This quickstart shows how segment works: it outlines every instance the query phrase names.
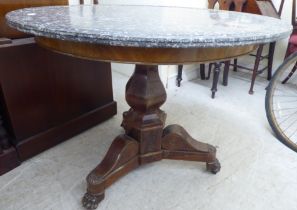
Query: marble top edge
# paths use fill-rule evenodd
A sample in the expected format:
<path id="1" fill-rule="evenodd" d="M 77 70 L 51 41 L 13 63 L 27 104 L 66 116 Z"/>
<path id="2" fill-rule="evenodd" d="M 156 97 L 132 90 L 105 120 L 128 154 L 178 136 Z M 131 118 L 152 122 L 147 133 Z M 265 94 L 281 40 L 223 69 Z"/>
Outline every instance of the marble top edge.
<path id="1" fill-rule="evenodd" d="M 6 15 L 7 23 L 11 26 L 21 31 L 39 36 L 43 36 L 56 39 L 67 40 L 77 42 L 82 42 L 102 44 L 117 46 L 136 47 L 185 48 L 198 47 L 218 47 L 237 46 L 267 43 L 288 37 L 293 27 L 281 20 L 269 17 L 244 13 L 216 10 L 211 10 L 187 7 L 175 7 L 147 5 L 146 6 L 136 5 L 106 5 L 62 6 L 52 6 L 36 8 L 30 8 L 18 10 L 11 12 Z M 126 32 L 124 28 L 118 23 L 111 27 L 110 31 L 105 29 L 100 31 L 100 27 L 109 29 L 110 25 L 104 25 L 104 17 L 107 21 L 109 17 L 103 8 L 115 11 L 120 8 L 122 13 L 124 9 L 129 7 L 150 9 L 151 7 L 153 12 L 163 12 L 170 15 L 170 10 L 174 8 L 180 11 L 187 10 L 195 11 L 193 17 L 199 13 L 205 13 L 205 17 L 212 21 L 207 15 L 216 15 L 226 18 L 227 28 L 230 21 L 232 29 L 232 24 L 239 25 L 242 18 L 246 18 L 255 19 L 274 24 L 272 27 L 261 30 L 261 26 L 256 32 L 251 31 L 245 32 L 243 28 L 237 27 L 241 30 L 232 34 L 226 32 L 226 36 L 219 37 L 215 30 L 210 30 L 206 32 L 200 31 L 196 27 L 191 35 L 185 35 L 182 30 L 185 27 L 181 27 L 180 31 L 174 29 L 171 25 L 170 20 L 165 20 L 164 25 L 169 28 L 169 32 L 176 31 L 181 34 L 173 35 L 165 32 L 155 35 L 146 31 L 142 33 L 136 33 L 132 30 Z M 61 25 L 61 27 L 54 26 L 54 24 L 47 28 L 46 21 L 40 16 L 38 20 L 30 19 L 27 15 L 35 13 L 41 15 L 47 11 L 53 12 L 52 9 L 58 10 L 55 14 L 61 15 L 62 19 L 57 21 L 56 25 Z M 88 27 L 84 27 L 75 22 L 78 17 L 81 21 L 91 25 Z M 135 22 L 134 25 L 129 25 L 126 27 L 133 27 L 139 30 L 140 23 Z M 219 28 L 216 24 L 214 17 L 213 27 Z M 55 23 L 55 19 L 48 19 L 49 22 Z M 126 21 L 133 20 L 132 14 Z M 99 11 L 89 11 L 89 9 L 94 9 Z M 114 18 L 115 22 L 120 22 L 118 19 Z M 190 33 L 192 29 L 186 28 Z M 192 17 L 186 14 L 186 18 Z M 71 9 L 72 14 L 68 14 Z M 257 26 L 256 23 L 251 26 Z M 125 23 L 125 19 L 121 22 Z M 109 24 L 113 24 L 112 20 Z M 243 23 L 247 22 L 244 19 Z M 137 13 L 137 11 L 132 12 Z"/>

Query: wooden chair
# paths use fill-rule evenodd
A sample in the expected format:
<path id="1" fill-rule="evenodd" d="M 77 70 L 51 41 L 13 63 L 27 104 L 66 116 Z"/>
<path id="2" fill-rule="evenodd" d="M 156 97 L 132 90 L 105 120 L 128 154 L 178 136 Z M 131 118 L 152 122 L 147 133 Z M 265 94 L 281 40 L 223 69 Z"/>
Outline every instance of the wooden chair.
<path id="1" fill-rule="evenodd" d="M 280 18 L 285 0 L 281 0 L 280 6 L 277 10 L 271 0 L 263 0 L 259 1 L 253 0 L 209 0 L 209 8 L 214 8 L 215 4 L 219 3 L 219 9 L 240 11 L 250 13 L 264 15 L 273 17 Z M 255 80 L 257 75 L 262 73 L 263 71 L 267 69 L 267 79 L 270 80 L 271 76 L 275 46 L 275 42 L 269 44 L 269 51 L 268 55 L 262 56 L 263 49 L 264 45 L 260 45 L 257 51 L 256 55 L 251 56 L 255 56 L 255 60 L 254 67 L 251 69 L 237 64 L 237 59 L 235 59 L 233 64 L 229 61 L 224 62 L 224 67 L 223 84 L 225 87 L 228 83 L 228 78 L 229 66 L 233 66 L 233 70 L 237 72 L 237 68 L 241 68 L 247 70 L 251 70 L 253 71 L 249 93 L 252 94 Z M 214 78 L 212 88 L 211 87 L 213 99 L 217 90 L 217 83 L 220 71 L 218 64 L 214 71 Z M 209 64 L 209 70 L 208 75 L 209 76 L 205 77 L 205 64 L 200 64 L 200 75 L 202 80 L 209 79 L 210 71 L 214 64 Z M 178 66 L 177 86 L 180 87 L 180 83 L 182 79 L 182 66 Z M 268 60 L 268 65 L 260 70 L 259 65 L 261 60 L 266 59 Z"/>
<path id="2" fill-rule="evenodd" d="M 94 0 L 92 1 L 94 4 L 98 4 L 99 2 L 99 0 Z M 79 0 L 80 4 L 84 4 L 84 0 Z"/>
<path id="3" fill-rule="evenodd" d="M 110 63 L 99 62 L 76 58 L 52 52 L 39 47 L 32 36 L 12 29 L 6 25 L 5 14 L 10 11 L 26 7 L 56 5 L 67 5 L 69 0 L 0 0 L 0 175 L 14 168 L 23 161 L 111 117 L 116 114 L 116 104 L 113 100 Z"/>
<path id="4" fill-rule="evenodd" d="M 237 59 L 234 59 L 234 64 L 229 64 L 234 67 L 233 71 L 237 71 L 237 68 L 239 68 L 252 71 L 251 86 L 250 84 L 249 94 L 254 94 L 254 89 L 253 91 L 255 80 L 257 75 L 263 73 L 266 69 L 267 71 L 267 80 L 270 80 L 272 75 L 272 71 L 274 54 L 276 42 L 273 42 L 269 44 L 269 49 L 268 54 L 263 56 L 262 54 L 264 45 L 260 45 L 257 50 L 256 55 L 251 54 L 251 56 L 255 56 L 255 61 L 254 66 L 253 68 L 249 68 L 244 66 L 241 66 L 237 64 Z M 250 3 L 255 2 L 257 7 L 257 10 L 253 9 L 247 10 L 244 12 L 259 14 L 276 18 L 280 18 L 282 13 L 283 7 L 285 0 L 281 0 L 280 4 L 278 9 L 276 9 L 272 1 L 270 0 L 259 0 L 255 1 L 250 1 Z M 267 66 L 261 69 L 259 69 L 259 65 L 260 63 L 263 59 L 267 59 Z"/>
<path id="5" fill-rule="evenodd" d="M 245 4 L 247 0 L 208 0 L 208 8 L 210 9 L 214 9 L 216 4 L 218 3 L 219 5 L 219 9 L 222 10 L 228 10 L 240 12 L 243 10 L 243 5 Z"/>
<path id="6" fill-rule="evenodd" d="M 212 94 L 211 97 L 214 98 L 217 90 L 217 85 L 218 83 L 221 66 L 224 65 L 223 85 L 227 87 L 228 79 L 228 75 L 230 63 L 230 61 L 223 61 L 225 62 L 214 63 L 210 63 L 208 69 L 208 74 L 206 78 L 205 75 L 205 64 L 200 64 L 200 75 L 202 80 L 209 79 L 212 68 L 214 65 L 213 81 L 211 90 Z M 210 9 L 214 9 L 216 4 L 218 3 L 219 5 L 219 9 L 225 10 L 242 11 L 242 9 L 246 1 L 247 0 L 208 0 L 208 8 Z M 182 78 L 182 71 L 183 67 L 184 66 L 180 65 L 178 67 L 177 86 L 180 87 L 180 85 Z"/>

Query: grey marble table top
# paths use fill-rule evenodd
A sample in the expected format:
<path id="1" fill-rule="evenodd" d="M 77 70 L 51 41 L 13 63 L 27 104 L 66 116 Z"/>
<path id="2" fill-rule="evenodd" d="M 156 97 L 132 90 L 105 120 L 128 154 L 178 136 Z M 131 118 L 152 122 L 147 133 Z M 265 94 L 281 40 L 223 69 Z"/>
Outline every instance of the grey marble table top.
<path id="1" fill-rule="evenodd" d="M 64 6 L 31 8 L 13 11 L 6 15 L 7 21 L 9 25 L 21 31 L 39 36 L 43 36 L 58 39 L 82 42 L 96 43 L 117 46 L 140 47 L 192 48 L 190 47 L 213 47 L 238 46 L 272 42 L 289 36 L 291 32 L 292 28 L 290 24 L 278 19 L 262 16 L 243 13 L 225 11 L 178 7 L 122 5 L 83 5 L 79 6 Z"/>

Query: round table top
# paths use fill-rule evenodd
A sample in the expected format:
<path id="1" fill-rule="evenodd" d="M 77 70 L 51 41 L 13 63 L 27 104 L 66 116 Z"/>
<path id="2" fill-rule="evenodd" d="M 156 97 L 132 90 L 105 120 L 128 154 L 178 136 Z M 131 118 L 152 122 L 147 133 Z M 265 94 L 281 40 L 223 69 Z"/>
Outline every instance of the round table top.
<path id="1" fill-rule="evenodd" d="M 212 48 L 249 45 L 272 42 L 286 37 L 290 35 L 292 28 L 290 24 L 275 18 L 244 13 L 193 8 L 156 6 L 108 5 L 81 5 L 79 6 L 57 6 L 33 8 L 29 8 L 10 12 L 6 16 L 9 25 L 18 29 L 18 30 L 40 36 L 62 40 L 91 43 L 112 46 L 131 47 L 154 48 Z"/>

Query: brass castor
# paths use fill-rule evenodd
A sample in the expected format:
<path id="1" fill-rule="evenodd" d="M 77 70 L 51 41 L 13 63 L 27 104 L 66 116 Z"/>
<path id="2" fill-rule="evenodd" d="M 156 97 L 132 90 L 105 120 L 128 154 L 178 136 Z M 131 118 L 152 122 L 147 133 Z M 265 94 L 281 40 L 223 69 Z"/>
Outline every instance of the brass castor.
<path id="1" fill-rule="evenodd" d="M 216 160 L 215 158 L 215 161 L 210 163 L 208 163 L 206 164 L 207 168 L 207 170 L 214 174 L 218 173 L 220 171 L 221 167 L 220 163 L 217 158 Z"/>
<path id="2" fill-rule="evenodd" d="M 82 201 L 83 207 L 85 207 L 87 209 L 92 209 L 92 210 L 97 208 L 99 203 L 104 199 L 104 193 L 99 195 L 93 195 L 89 193 L 86 193 L 83 198 Z"/>

